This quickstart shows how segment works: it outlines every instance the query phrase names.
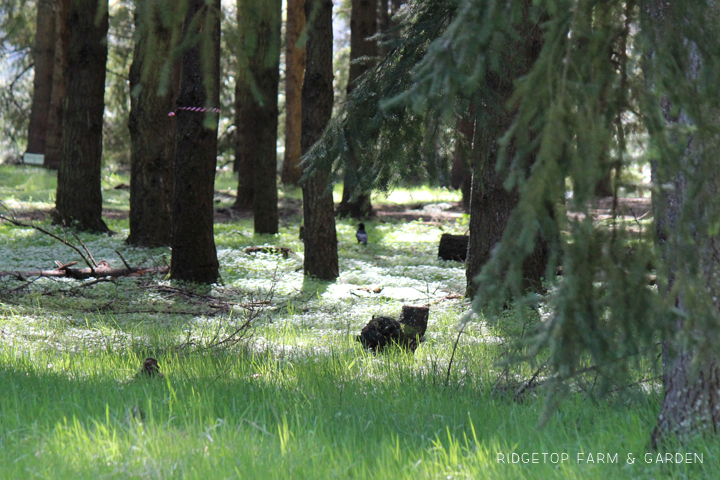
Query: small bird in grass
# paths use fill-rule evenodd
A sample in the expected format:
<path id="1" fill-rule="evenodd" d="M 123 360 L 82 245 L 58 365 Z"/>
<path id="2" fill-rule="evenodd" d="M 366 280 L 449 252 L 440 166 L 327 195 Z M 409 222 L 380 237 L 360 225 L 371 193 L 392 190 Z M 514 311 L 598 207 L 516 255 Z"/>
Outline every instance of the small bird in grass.
<path id="1" fill-rule="evenodd" d="M 358 225 L 358 229 L 356 233 L 356 237 L 358 241 L 358 243 L 361 243 L 367 246 L 368 236 L 365 230 L 365 226 L 363 222 Z"/>

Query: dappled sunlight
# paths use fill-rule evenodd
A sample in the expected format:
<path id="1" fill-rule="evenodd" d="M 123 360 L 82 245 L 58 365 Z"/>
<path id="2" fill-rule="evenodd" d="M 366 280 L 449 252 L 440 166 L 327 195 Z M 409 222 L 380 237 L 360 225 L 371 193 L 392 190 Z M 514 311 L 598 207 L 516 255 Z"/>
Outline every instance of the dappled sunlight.
<path id="1" fill-rule="evenodd" d="M 0 397 L 0 411 L 12 413 L 0 422 L 14 444 L 0 455 L 7 464 L 42 477 L 94 478 L 101 477 L 173 477 L 192 469 L 206 477 L 229 476 L 240 461 L 244 475 L 255 476 L 292 469 L 295 478 L 319 478 L 315 463 L 320 461 L 334 472 L 330 477 L 364 476 L 383 477 L 384 472 L 405 472 L 415 478 L 462 477 L 515 478 L 507 468 L 493 462 L 497 453 L 537 447 L 541 440 L 534 426 L 543 407 L 539 391 L 530 391 L 521 405 L 507 400 L 534 372 L 527 366 L 502 366 L 513 332 L 527 329 L 510 310 L 506 325 L 490 327 L 478 318 L 459 331 L 459 323 L 471 306 L 462 296 L 466 283 L 464 264 L 438 259 L 436 247 L 443 232 L 463 233 L 468 227 L 463 221 L 383 223 L 377 220 L 366 222 L 369 245 L 357 245 L 355 220 L 337 221 L 340 277 L 331 283 L 303 276 L 304 244 L 297 238 L 299 217 L 289 217 L 278 235 L 254 235 L 251 219 L 234 220 L 214 225 L 221 280 L 212 286 L 195 286 L 149 276 L 95 283 L 62 278 L 41 278 L 25 284 L 12 276 L 0 280 L 4 294 L 0 302 L 0 375 L 6 394 Z M 653 417 L 652 402 L 644 400 L 629 406 L 573 404 L 573 416 L 586 437 L 569 437 L 564 423 L 557 418 L 541 442 L 547 450 L 611 448 L 619 427 L 635 446 L 646 441 L 638 425 Z M 52 269 L 59 262 L 83 261 L 74 250 L 33 229 L 0 224 L 0 270 Z M 430 305 L 427 333 L 413 354 L 393 347 L 378 355 L 363 349 L 356 337 L 373 316 L 399 317 L 402 305 Z M 161 266 L 170 262 L 170 248 L 143 249 L 126 246 L 128 220 L 118 216 L 108 222 L 116 235 L 78 234 L 96 261 L 137 266 Z M 157 357 L 163 380 L 136 379 L 137 370 L 146 356 Z M 206 348 L 237 332 L 249 318 L 252 326 L 233 347 Z M 546 467 L 539 470 L 547 479 L 579 476 L 578 469 Z M 68 232 L 41 219 L 38 224 L 74 244 L 79 244 Z M 288 247 L 287 253 L 244 253 L 247 247 Z M 637 388 L 639 398 L 656 398 L 655 384 Z M 124 178 L 113 173 L 105 180 L 108 187 Z M 120 203 L 127 192 L 119 190 L 115 197 Z M 43 468 L 56 465 L 51 475 Z"/>

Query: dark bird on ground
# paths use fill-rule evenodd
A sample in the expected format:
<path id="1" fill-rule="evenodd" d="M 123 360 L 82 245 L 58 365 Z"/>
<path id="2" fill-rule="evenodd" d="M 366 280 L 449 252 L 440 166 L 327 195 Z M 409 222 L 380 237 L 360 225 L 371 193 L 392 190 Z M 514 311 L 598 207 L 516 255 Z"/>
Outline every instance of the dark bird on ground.
<path id="1" fill-rule="evenodd" d="M 361 243 L 366 245 L 368 240 L 368 236 L 365 230 L 365 226 L 363 222 L 358 225 L 358 229 L 356 233 L 356 237 L 358 241 L 358 243 Z"/>
<path id="2" fill-rule="evenodd" d="M 158 362 L 155 358 L 149 357 L 145 359 L 145 360 L 141 369 L 138 373 L 137 377 L 142 377 L 146 376 L 152 378 L 162 378 L 164 375 L 160 371 Z"/>

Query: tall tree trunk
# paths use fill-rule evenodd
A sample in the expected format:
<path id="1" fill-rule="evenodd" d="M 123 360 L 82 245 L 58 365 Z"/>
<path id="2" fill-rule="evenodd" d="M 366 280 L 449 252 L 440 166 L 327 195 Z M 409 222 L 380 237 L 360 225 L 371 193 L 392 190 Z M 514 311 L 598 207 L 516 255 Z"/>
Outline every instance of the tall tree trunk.
<path id="1" fill-rule="evenodd" d="M 506 173 L 497 171 L 496 166 L 498 151 L 498 140 L 510 125 L 507 117 L 494 128 L 476 130 L 473 148 L 477 150 L 473 168 L 472 185 L 470 200 L 470 233 L 466 266 L 466 295 L 470 297 L 474 295 L 477 286 L 474 280 L 490 258 L 494 247 L 501 239 L 512 211 L 518 204 L 519 197 L 516 189 L 508 191 L 505 187 Z M 523 276 L 525 288 L 542 291 L 542 279 L 545 275 L 549 254 L 546 241 L 538 237 L 533 254 L 526 258 L 523 264 Z M 502 126 L 507 127 L 498 130 Z"/>
<path id="2" fill-rule="evenodd" d="M 56 170 L 60 168 L 60 161 L 62 154 L 63 115 L 66 90 L 67 53 L 69 41 L 69 34 L 67 26 L 67 15 L 69 10 L 70 0 L 55 0 L 55 34 L 54 61 L 51 98 L 49 108 L 45 148 L 44 167 Z"/>
<path id="3" fill-rule="evenodd" d="M 460 189 L 462 194 L 462 202 L 464 211 L 470 213 L 470 202 L 472 185 L 471 156 L 472 145 L 474 133 L 474 113 L 472 107 L 468 114 L 457 120 L 457 129 L 458 137 L 456 140 L 451 173 L 451 187 L 455 189 Z"/>
<path id="4" fill-rule="evenodd" d="M 377 41 L 368 39 L 377 33 L 377 0 L 352 0 L 351 21 L 351 39 L 350 66 L 347 91 L 348 96 L 355 87 L 358 79 L 371 65 L 377 55 Z M 364 218 L 373 214 L 370 193 L 358 192 L 359 182 L 359 164 L 353 155 L 346 166 L 344 174 L 344 184 L 342 200 L 337 211 L 340 217 L 350 216 L 354 218 Z"/>
<path id="5" fill-rule="evenodd" d="M 150 247 L 171 245 L 172 213 L 173 166 L 175 155 L 175 121 L 167 114 L 174 110 L 179 87 L 179 68 L 174 68 L 168 85 L 162 85 L 161 72 L 170 52 L 173 26 L 163 21 L 161 8 L 168 5 L 168 0 L 135 3 L 135 44 L 133 60 L 130 70 L 131 109 L 128 123 L 131 139 L 130 217 L 130 235 L 125 242 L 132 245 Z"/>
<path id="6" fill-rule="evenodd" d="M 53 73 L 55 62 L 55 51 L 56 37 L 55 33 L 56 21 L 56 9 L 53 0 L 38 0 L 37 7 L 36 37 L 33 55 L 34 59 L 34 75 L 33 96 L 28 133 L 28 139 L 27 152 L 41 154 L 45 153 L 53 80 Z"/>
<path id="7" fill-rule="evenodd" d="M 378 0 L 378 31 L 382 33 L 387 33 L 391 26 L 390 0 Z M 379 47 L 378 49 L 381 56 L 385 56 L 388 52 L 384 49 Z"/>
<path id="8" fill-rule="evenodd" d="M 308 22 L 307 60 L 302 93 L 302 151 L 304 155 L 320 137 L 331 117 L 333 100 L 332 42 L 333 38 L 332 21 L 332 0 L 306 0 L 305 11 Z M 327 192 L 329 171 L 318 171 L 303 183 L 304 228 L 305 255 L 304 264 L 304 273 L 325 280 L 333 280 L 339 276 L 339 267 L 332 192 Z"/>
<path id="9" fill-rule="evenodd" d="M 402 5 L 406 3 L 406 0 L 379 0 L 378 9 L 378 30 L 383 33 L 386 33 L 397 24 L 393 19 L 393 17 L 398 11 Z M 380 51 L 380 56 L 387 54 L 387 51 Z"/>
<path id="10" fill-rule="evenodd" d="M 662 97 L 661 106 L 667 131 L 651 132 L 651 139 L 657 134 L 664 137 L 659 143 L 674 142 L 671 153 L 666 151 L 662 169 L 655 160 L 651 165 L 653 184 L 669 187 L 653 190 L 652 202 L 657 241 L 667 282 L 663 293 L 669 296 L 669 303 L 684 314 L 674 314 L 667 336 L 663 342 L 663 374 L 665 393 L 657 423 L 651 438 L 655 448 L 661 448 L 666 441 L 673 443 L 704 432 L 717 433 L 720 429 L 720 363 L 715 348 L 698 348 L 697 343 L 702 336 L 703 320 L 697 316 L 708 316 L 707 307 L 715 318 L 720 310 L 720 255 L 720 236 L 713 232 L 717 217 L 716 208 L 720 185 L 717 170 L 713 169 L 711 175 L 698 178 L 704 162 L 716 162 L 715 149 L 703 145 L 702 128 L 692 135 L 684 135 L 695 122 L 680 105 L 672 105 L 667 97 Z M 674 38 L 688 50 L 685 73 L 689 82 L 696 81 L 703 63 L 696 43 L 682 36 L 675 28 L 688 20 L 677 15 L 670 2 L 649 0 L 643 4 L 646 15 L 647 29 L 659 37 Z M 645 60 L 646 83 L 654 88 L 655 56 L 648 54 Z M 719 9 L 713 4 L 707 7 L 716 17 Z M 695 277 L 701 281 L 695 285 L 687 280 Z M 714 318 L 709 327 L 706 322 L 705 328 L 715 328 Z M 697 290 L 708 295 L 704 300 Z M 709 118 L 718 120 L 714 113 Z M 681 277 L 684 281 L 676 284 Z"/>
<path id="11" fill-rule="evenodd" d="M 281 0 L 238 0 L 237 11 L 241 40 L 238 50 L 239 66 L 236 81 L 237 142 L 236 157 L 240 159 L 240 164 L 237 206 L 242 209 L 248 200 L 252 199 L 255 233 L 278 233 L 277 156 L 278 105 L 279 65 L 281 42 Z"/>
<path id="12" fill-rule="evenodd" d="M 518 202 L 518 195 L 516 190 L 507 191 L 504 185 L 505 176 L 496 170 L 496 164 L 499 147 L 497 141 L 510 125 L 512 118 L 508 113 L 494 119 L 492 127 L 479 128 L 475 130 L 473 142 L 473 162 L 472 185 L 470 205 L 470 232 L 466 265 L 466 295 L 472 297 L 476 289 L 475 278 L 490 258 L 493 248 L 501 239 L 512 211 Z"/>
<path id="13" fill-rule="evenodd" d="M 595 196 L 600 197 L 609 197 L 613 196 L 612 170 L 609 166 L 603 178 L 597 185 L 595 191 Z"/>
<path id="14" fill-rule="evenodd" d="M 253 210 L 255 195 L 255 164 L 252 152 L 247 151 L 252 139 L 247 140 L 247 134 L 242 132 L 252 128 L 252 118 L 247 115 L 248 106 L 252 100 L 252 93 L 249 82 L 241 79 L 249 75 L 249 64 L 243 54 L 237 53 L 238 68 L 235 93 L 236 129 L 236 140 L 235 157 L 233 169 L 238 175 L 238 186 L 236 200 L 232 208 L 239 210 Z"/>
<path id="15" fill-rule="evenodd" d="M 466 295 L 472 297 L 476 290 L 475 279 L 489 259 L 495 246 L 501 239 L 512 211 L 518 204 L 519 197 L 516 189 L 508 191 L 504 185 L 507 175 L 507 171 L 498 171 L 496 167 L 500 146 L 498 142 L 513 122 L 516 112 L 507 106 L 513 92 L 513 81 L 528 72 L 539 55 L 542 42 L 542 34 L 538 26 L 529 21 L 517 26 L 517 32 L 520 40 L 506 46 L 508 50 L 505 54 L 507 61 L 503 66 L 502 74 L 491 72 L 485 75 L 489 93 L 483 100 L 485 108 L 475 109 L 476 125 L 472 144 L 473 172 L 470 205 L 470 234 L 466 264 Z M 542 292 L 542 278 L 545 274 L 549 255 L 546 239 L 537 238 L 534 252 L 523 262 L 523 275 L 525 287 Z M 512 144 L 507 153 L 508 158 L 512 158 Z M 530 0 L 525 0 L 525 8 L 530 9 Z"/>
<path id="16" fill-rule="evenodd" d="M 61 164 L 59 169 L 55 211 L 53 217 L 53 223 L 77 227 L 82 230 L 105 232 L 109 231 L 102 218 L 101 168 L 102 160 L 102 134 L 107 51 L 108 3 L 95 0 L 71 0 L 67 20 L 69 40 L 66 75 L 67 81 L 67 93 L 63 121 L 63 140 Z"/>
<path id="17" fill-rule="evenodd" d="M 675 440 L 704 431 L 718 431 L 720 427 L 720 365 L 717 354 L 712 350 L 707 349 L 701 352 L 694 346 L 684 341 L 684 335 L 699 337 L 701 333 L 689 331 L 684 323 L 694 315 L 687 311 L 684 299 L 686 294 L 683 288 L 674 288 L 676 276 L 689 277 L 700 274 L 705 281 L 707 291 L 714 295 L 713 302 L 714 309 L 720 311 L 720 302 L 716 296 L 720 288 L 720 258 L 717 253 L 720 248 L 720 235 L 709 235 L 707 231 L 714 222 L 712 218 L 702 218 L 704 208 L 698 205 L 689 206 L 687 197 L 688 183 L 682 172 L 668 178 L 666 169 L 657 168 L 657 162 L 653 162 L 653 184 L 672 187 L 653 191 L 653 212 L 659 249 L 662 256 L 667 281 L 665 295 L 672 295 L 669 303 L 674 303 L 677 310 L 685 311 L 687 315 L 677 315 L 671 328 L 672 338 L 665 338 L 663 342 L 663 376 L 665 391 L 664 399 L 652 437 L 652 444 L 659 449 L 666 439 Z M 720 178 L 706 178 L 703 187 L 709 203 L 720 196 Z M 682 168 L 691 168 L 690 163 L 697 160 L 698 148 L 696 140 L 691 138 L 683 153 Z M 668 124 L 681 123 L 686 126 L 692 123 L 685 114 L 676 115 L 666 103 L 663 113 Z M 698 252 L 697 258 L 699 265 L 689 265 L 683 260 L 688 258 L 684 253 L 690 250 Z M 694 225 L 689 228 L 683 218 L 689 211 L 702 216 L 694 220 Z"/>
<path id="18" fill-rule="evenodd" d="M 174 171 L 172 222 L 172 246 L 171 279 L 213 284 L 219 277 L 219 269 L 213 231 L 214 212 L 213 203 L 217 150 L 218 114 L 211 110 L 204 112 L 193 111 L 186 108 L 200 108 L 213 109 L 219 107 L 220 70 L 220 0 L 214 0 L 208 4 L 203 0 L 189 0 L 184 27 L 185 37 L 192 45 L 183 53 L 181 66 L 181 85 L 177 101 L 176 122 L 176 149 Z"/>
<path id="19" fill-rule="evenodd" d="M 302 103 L 302 87 L 305 68 L 305 45 L 299 43 L 305 26 L 304 0 L 287 0 L 286 43 L 285 106 L 286 117 L 285 132 L 285 148 L 281 179 L 284 184 L 298 185 L 302 174 L 300 166 L 301 149 Z"/>

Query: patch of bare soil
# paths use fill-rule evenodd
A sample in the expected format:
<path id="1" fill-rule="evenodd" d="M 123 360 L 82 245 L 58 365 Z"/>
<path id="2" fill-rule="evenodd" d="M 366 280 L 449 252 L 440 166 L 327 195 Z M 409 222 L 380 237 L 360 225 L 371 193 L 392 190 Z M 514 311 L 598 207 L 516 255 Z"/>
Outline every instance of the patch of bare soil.
<path id="1" fill-rule="evenodd" d="M 617 213 L 620 221 L 630 222 L 650 218 L 652 214 L 651 198 L 618 198 Z M 590 215 L 595 219 L 600 221 L 612 218 L 613 201 L 612 197 L 601 198 L 596 200 L 589 210 Z M 573 211 L 571 206 L 568 216 L 572 218 L 582 216 L 582 213 Z"/>
<path id="2" fill-rule="evenodd" d="M 459 219 L 463 213 L 462 204 L 458 202 L 432 204 L 416 203 L 403 205 L 391 204 L 374 204 L 376 218 L 380 221 L 415 221 L 422 220 L 428 223 L 442 223 Z M 622 220 L 629 221 L 644 219 L 652 215 L 650 198 L 619 198 L 617 208 Z M 296 199 L 281 199 L 278 204 L 280 221 L 290 222 L 292 218 L 302 214 L 302 200 Z M 223 223 L 252 218 L 252 210 L 237 210 L 229 207 L 215 209 L 215 222 Z M 596 220 L 604 220 L 612 217 L 612 197 L 598 199 L 590 209 L 590 213 Z M 21 221 L 44 221 L 50 214 L 51 209 L 16 210 L 15 217 Z M 107 219 L 119 220 L 128 218 L 130 211 L 118 209 L 103 209 L 103 217 Z M 216 200 L 220 195 L 225 202 L 235 197 L 224 192 L 216 192 Z M 572 210 L 568 213 L 570 217 L 582 215 Z"/>
<path id="3" fill-rule="evenodd" d="M 223 207 L 221 208 L 216 208 L 214 219 L 216 223 L 225 223 L 240 220 L 253 218 L 253 214 L 252 209 L 243 210 L 230 207 Z M 284 223 L 289 222 L 292 217 L 302 214 L 302 200 L 289 198 L 291 199 L 280 199 L 278 202 L 278 213 L 280 221 Z M 234 199 L 233 195 L 223 194 L 225 196 Z"/>
<path id="4" fill-rule="evenodd" d="M 442 223 L 456 220 L 462 217 L 462 206 L 459 202 L 430 204 L 418 203 L 404 205 L 390 204 L 374 204 L 375 217 L 380 221 L 392 221 L 397 220 L 410 221 L 423 220 L 429 223 Z M 278 205 L 280 221 L 286 223 L 291 222 L 293 217 L 302 215 L 302 200 L 296 199 L 281 199 Z M 252 218 L 252 210 L 240 210 L 229 207 L 215 209 L 215 222 L 222 223 Z M 222 191 L 222 200 L 231 200 L 235 197 Z"/>
<path id="5" fill-rule="evenodd" d="M 651 198 L 618 198 L 618 215 L 627 216 L 640 218 L 646 215 L 652 215 L 651 210 Z M 596 200 L 594 211 L 601 215 L 611 215 L 612 211 L 613 197 L 607 197 Z"/>
<path id="6" fill-rule="evenodd" d="M 396 205 L 378 204 L 374 205 L 376 217 L 381 221 L 401 220 L 408 221 L 415 221 L 422 220 L 431 223 L 440 223 L 457 220 L 461 218 L 463 214 L 462 204 L 458 202 L 443 202 L 432 204 L 417 203 L 405 205 Z"/>

